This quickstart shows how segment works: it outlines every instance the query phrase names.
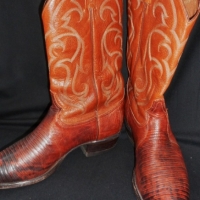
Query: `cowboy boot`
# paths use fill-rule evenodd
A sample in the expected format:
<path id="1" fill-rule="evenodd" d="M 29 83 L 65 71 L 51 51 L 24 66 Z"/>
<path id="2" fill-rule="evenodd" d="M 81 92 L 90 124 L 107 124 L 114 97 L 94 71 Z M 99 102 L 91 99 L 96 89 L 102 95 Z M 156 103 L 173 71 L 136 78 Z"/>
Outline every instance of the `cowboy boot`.
<path id="1" fill-rule="evenodd" d="M 129 20 L 128 29 L 128 45 L 127 56 L 129 71 L 129 78 L 127 86 L 127 96 L 125 108 L 125 115 L 128 127 L 130 131 L 130 138 L 135 142 L 135 153 L 136 161 L 133 178 L 133 185 L 137 195 L 140 200 L 184 200 L 189 199 L 189 188 L 187 172 L 181 152 L 176 140 L 170 128 L 167 110 L 165 104 L 163 95 L 168 87 L 173 76 L 186 42 L 199 13 L 197 0 L 193 0 L 191 4 L 187 4 L 181 0 L 129 0 L 128 7 L 128 16 Z"/>
<path id="2" fill-rule="evenodd" d="M 0 189 L 20 187 L 36 183 L 43 180 L 53 173 L 56 168 L 62 161 L 69 152 L 78 147 L 81 147 L 86 156 L 91 156 L 112 148 L 115 144 L 119 135 L 123 119 L 123 109 L 124 89 L 123 80 L 120 72 L 122 60 L 122 24 L 121 20 L 122 8 L 122 4 L 121 0 L 108 1 L 98 0 L 75 0 L 71 1 L 65 0 L 47 0 L 43 8 L 42 17 L 45 35 L 46 47 L 49 69 L 50 89 L 52 100 L 52 105 L 49 110 L 47 115 L 38 127 L 31 133 L 21 140 L 7 148 L 0 153 Z"/>

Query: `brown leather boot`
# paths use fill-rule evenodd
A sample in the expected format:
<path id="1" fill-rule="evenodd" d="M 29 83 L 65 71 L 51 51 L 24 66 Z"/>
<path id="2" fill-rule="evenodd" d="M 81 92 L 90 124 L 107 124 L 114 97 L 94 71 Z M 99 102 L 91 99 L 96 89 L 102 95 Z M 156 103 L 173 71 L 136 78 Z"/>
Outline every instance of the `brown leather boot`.
<path id="1" fill-rule="evenodd" d="M 50 88 L 52 99 L 52 104 L 46 117 L 36 129 L 29 135 L 0 153 L 0 189 L 11 188 L 24 186 L 36 183 L 48 177 L 62 161 L 69 152 L 78 147 L 82 147 L 84 153 L 88 156 L 94 155 L 111 148 L 115 145 L 120 131 L 123 119 L 123 110 L 124 88 L 123 80 L 120 72 L 122 60 L 122 23 L 121 19 L 122 9 L 122 1 L 82 0 L 71 1 L 65 0 L 47 0 L 44 6 L 42 16 L 44 28 L 48 61 L 49 66 Z"/>
<path id="2" fill-rule="evenodd" d="M 198 0 L 193 0 L 192 4 L 184 2 L 181 0 L 129 0 L 128 10 L 129 22 L 129 28 L 128 49 L 127 56 L 130 75 L 127 88 L 127 95 L 125 113 L 127 122 L 131 132 L 130 137 L 134 140 L 136 161 L 133 179 L 133 185 L 139 199 L 142 200 L 185 200 L 189 199 L 189 187 L 186 167 L 179 147 L 171 131 L 163 95 L 170 83 L 191 30 L 198 16 Z"/>

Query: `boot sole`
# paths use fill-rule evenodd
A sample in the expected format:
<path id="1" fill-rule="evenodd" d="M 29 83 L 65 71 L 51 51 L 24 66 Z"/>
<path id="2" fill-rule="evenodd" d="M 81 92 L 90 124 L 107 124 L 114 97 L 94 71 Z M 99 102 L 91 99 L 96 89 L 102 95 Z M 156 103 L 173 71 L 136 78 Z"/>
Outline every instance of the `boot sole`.
<path id="1" fill-rule="evenodd" d="M 135 173 L 133 173 L 133 177 L 132 182 L 134 190 L 138 200 L 143 200 L 142 196 L 141 195 L 137 186 L 135 175 Z"/>
<path id="2" fill-rule="evenodd" d="M 132 180 L 133 188 L 135 192 L 136 196 L 138 200 L 143 200 L 142 196 L 141 195 L 137 186 L 135 174 L 135 172 L 133 172 L 133 179 Z M 126 121 L 125 122 L 125 126 L 129 133 L 127 134 L 130 141 L 133 146 L 134 146 L 134 142 L 130 135 L 131 133 L 131 129 Z"/>

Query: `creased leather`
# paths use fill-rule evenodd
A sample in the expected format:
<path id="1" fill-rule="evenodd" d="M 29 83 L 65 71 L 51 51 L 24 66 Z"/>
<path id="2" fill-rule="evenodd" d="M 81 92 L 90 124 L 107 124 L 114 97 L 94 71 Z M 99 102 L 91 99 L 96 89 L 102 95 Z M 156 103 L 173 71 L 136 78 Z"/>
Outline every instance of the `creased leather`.
<path id="1" fill-rule="evenodd" d="M 25 182 L 31 184 L 38 181 L 37 178 L 48 172 L 53 167 L 64 158 L 67 153 L 82 144 L 104 140 L 116 134 L 120 131 L 123 119 L 123 107 L 124 89 L 123 80 L 121 75 L 122 51 L 122 24 L 121 20 L 122 8 L 122 4 L 121 0 L 108 1 L 106 0 L 76 0 L 72 1 L 64 0 L 49 0 L 45 2 L 43 10 L 42 17 L 44 28 L 49 70 L 50 90 L 52 97 L 52 105 L 47 115 L 39 126 L 31 133 L 26 137 L 2 151 L 0 154 L 0 188 L 18 187 Z"/>
<path id="2" fill-rule="evenodd" d="M 128 25 L 128 45 L 127 56 L 129 71 L 129 77 L 127 89 L 127 94 L 125 110 L 126 119 L 132 133 L 130 137 L 134 139 L 136 162 L 134 173 L 134 187 L 140 199 L 144 200 L 157 199 L 167 200 L 172 199 L 189 199 L 189 189 L 187 172 L 180 149 L 171 131 L 163 95 L 170 83 L 176 69 L 183 50 L 192 28 L 198 16 L 199 12 L 191 19 L 189 19 L 182 0 L 171 1 L 158 0 L 144 1 L 140 0 L 134 1 L 129 0 L 128 7 L 129 24 Z"/>

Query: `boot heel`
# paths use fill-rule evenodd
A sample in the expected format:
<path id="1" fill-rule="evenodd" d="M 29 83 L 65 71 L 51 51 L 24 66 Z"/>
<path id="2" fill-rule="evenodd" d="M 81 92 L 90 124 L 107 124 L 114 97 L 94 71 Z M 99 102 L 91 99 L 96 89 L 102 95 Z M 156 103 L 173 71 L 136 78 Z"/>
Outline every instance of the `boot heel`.
<path id="1" fill-rule="evenodd" d="M 118 134 L 114 136 L 106 139 L 104 140 L 99 141 L 88 144 L 81 146 L 81 149 L 86 157 L 94 156 L 102 153 L 105 151 L 106 151 L 112 148 L 116 145 L 119 135 L 120 134 Z"/>

